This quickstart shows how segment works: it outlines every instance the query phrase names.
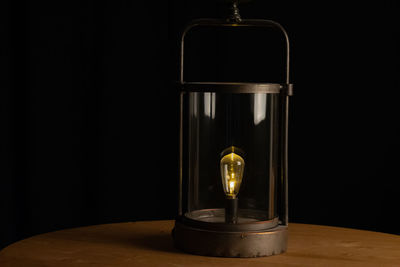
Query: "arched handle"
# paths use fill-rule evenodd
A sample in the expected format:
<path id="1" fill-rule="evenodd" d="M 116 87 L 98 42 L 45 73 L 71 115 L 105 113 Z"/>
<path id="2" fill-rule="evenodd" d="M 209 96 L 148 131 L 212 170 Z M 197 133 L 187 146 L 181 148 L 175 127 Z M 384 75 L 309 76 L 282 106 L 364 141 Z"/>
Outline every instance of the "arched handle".
<path id="1" fill-rule="evenodd" d="M 246 19 L 239 22 L 232 22 L 224 20 L 214 19 L 197 19 L 199 20 L 194 20 L 187 25 L 182 34 L 181 39 L 180 64 L 180 82 L 182 85 L 185 81 L 184 80 L 184 40 L 186 35 L 189 31 L 195 27 L 202 26 L 227 27 L 271 27 L 279 29 L 284 35 L 286 43 L 286 84 L 290 84 L 289 73 L 289 59 L 290 47 L 288 35 L 286 31 L 280 24 L 276 22 L 271 20 L 255 19 Z"/>

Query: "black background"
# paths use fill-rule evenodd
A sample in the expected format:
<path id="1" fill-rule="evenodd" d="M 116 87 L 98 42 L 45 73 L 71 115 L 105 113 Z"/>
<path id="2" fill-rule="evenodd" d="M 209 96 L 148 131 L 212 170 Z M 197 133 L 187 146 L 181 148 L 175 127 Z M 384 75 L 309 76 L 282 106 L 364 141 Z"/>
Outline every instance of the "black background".
<path id="1" fill-rule="evenodd" d="M 101 3 L 96 1 L 66 2 L 55 1 L 0 2 L 1 51 L 0 64 L 0 247 L 35 234 L 84 225 L 150 219 L 173 219 L 177 209 L 178 155 L 178 93 L 172 82 L 178 80 L 179 35 L 186 23 L 195 18 L 226 16 L 226 6 L 214 1 L 112 1 Z M 295 85 L 295 93 L 290 102 L 290 221 L 358 228 L 400 234 L 398 210 L 400 196 L 399 92 L 399 7 L 396 1 L 365 1 L 359 5 L 343 1 L 321 1 L 312 3 L 301 1 L 259 1 L 241 6 L 242 17 L 272 19 L 282 24 L 288 32 L 291 40 L 291 80 Z M 215 32 L 209 35 L 217 41 L 198 38 L 187 42 L 193 56 L 188 56 L 188 68 L 202 80 L 214 77 L 222 79 L 258 79 L 266 64 L 273 62 L 270 73 L 282 67 L 272 55 L 269 63 L 259 42 L 270 43 L 267 35 L 252 42 L 243 39 L 237 44 L 220 43 L 225 37 Z M 222 63 L 211 63 L 211 59 L 222 59 Z M 247 44 L 240 50 L 238 44 Z M 214 51 L 210 44 L 218 45 Z"/>

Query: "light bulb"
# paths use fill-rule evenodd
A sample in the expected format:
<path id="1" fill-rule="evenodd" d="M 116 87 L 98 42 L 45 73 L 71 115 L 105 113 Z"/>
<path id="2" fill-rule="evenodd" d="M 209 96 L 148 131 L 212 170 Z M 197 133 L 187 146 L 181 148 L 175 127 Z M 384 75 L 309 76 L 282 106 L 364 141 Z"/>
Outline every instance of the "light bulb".
<path id="1" fill-rule="evenodd" d="M 235 199 L 239 191 L 242 180 L 244 169 L 245 163 L 242 157 L 235 153 L 234 152 L 234 147 L 230 148 L 231 153 L 227 154 L 223 156 L 220 162 L 220 168 L 223 187 L 226 197 L 231 199 Z"/>

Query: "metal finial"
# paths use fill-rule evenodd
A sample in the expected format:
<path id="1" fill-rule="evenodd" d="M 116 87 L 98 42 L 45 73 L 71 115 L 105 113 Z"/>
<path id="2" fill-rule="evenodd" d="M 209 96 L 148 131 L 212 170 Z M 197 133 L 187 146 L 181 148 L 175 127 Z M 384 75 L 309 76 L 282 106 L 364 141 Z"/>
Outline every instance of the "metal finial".
<path id="1" fill-rule="evenodd" d="M 242 21 L 239 11 L 238 4 L 238 0 L 236 0 L 232 2 L 232 6 L 231 7 L 232 12 L 230 18 L 228 19 L 232 22 L 240 23 Z"/>

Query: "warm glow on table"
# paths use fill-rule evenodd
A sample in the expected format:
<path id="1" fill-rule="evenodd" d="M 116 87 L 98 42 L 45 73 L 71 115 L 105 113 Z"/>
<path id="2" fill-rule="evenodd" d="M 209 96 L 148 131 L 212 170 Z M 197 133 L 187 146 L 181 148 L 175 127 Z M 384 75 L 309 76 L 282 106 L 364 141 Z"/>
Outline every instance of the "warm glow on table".
<path id="1" fill-rule="evenodd" d="M 289 243 L 288 252 L 280 255 L 258 258 L 221 258 L 198 256 L 183 253 L 173 247 L 170 231 L 173 226 L 174 221 L 148 221 L 99 225 L 65 230 L 45 234 L 32 237 L 13 244 L 0 251 L 0 267 L 19 266 L 33 267 L 40 266 L 70 267 L 77 266 L 142 266 L 227 266 L 231 267 L 240 266 L 362 266 L 400 266 L 400 236 L 360 230 L 293 223 L 289 225 Z"/>

